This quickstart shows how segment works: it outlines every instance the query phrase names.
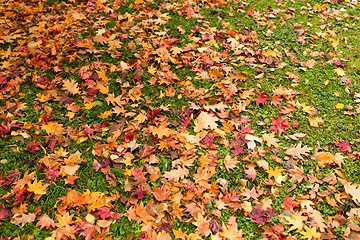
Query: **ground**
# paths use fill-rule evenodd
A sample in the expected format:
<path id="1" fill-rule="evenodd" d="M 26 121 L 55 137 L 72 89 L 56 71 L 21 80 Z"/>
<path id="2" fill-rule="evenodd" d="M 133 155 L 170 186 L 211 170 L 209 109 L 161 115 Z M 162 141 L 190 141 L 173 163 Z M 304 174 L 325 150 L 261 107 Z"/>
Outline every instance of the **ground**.
<path id="1" fill-rule="evenodd" d="M 249 1 L 229 0 L 159 1 L 155 0 L 23 1 L 0 1 L 0 204 L 0 239 L 209 239 L 213 240 L 238 239 L 309 239 L 360 239 L 360 166 L 359 162 L 360 120 L 359 4 L 355 1 L 326 0 L 322 1 Z"/>

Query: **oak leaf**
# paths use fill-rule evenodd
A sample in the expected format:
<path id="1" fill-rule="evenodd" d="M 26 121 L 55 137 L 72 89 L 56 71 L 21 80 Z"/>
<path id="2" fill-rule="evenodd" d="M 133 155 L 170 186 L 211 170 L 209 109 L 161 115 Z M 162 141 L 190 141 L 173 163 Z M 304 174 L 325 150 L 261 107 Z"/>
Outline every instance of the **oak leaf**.
<path id="1" fill-rule="evenodd" d="M 302 144 L 300 141 L 296 147 L 288 148 L 285 153 L 288 155 L 301 159 L 303 159 L 304 158 L 300 155 L 308 155 L 309 151 L 313 149 L 312 148 L 308 148 L 306 145 L 303 147 L 300 145 Z"/>
<path id="2" fill-rule="evenodd" d="M 175 134 L 176 132 L 173 130 L 169 128 L 162 126 L 161 126 L 153 128 L 150 132 L 155 136 L 156 134 L 158 138 L 161 139 L 165 136 L 165 137 L 169 137 L 171 134 Z"/>
<path id="3" fill-rule="evenodd" d="M 171 182 L 178 182 L 180 178 L 181 179 L 182 179 L 189 174 L 189 170 L 185 168 L 180 168 L 176 169 L 173 169 L 169 171 L 166 171 L 163 176 L 169 180 Z"/>
<path id="4" fill-rule="evenodd" d="M 13 219 L 11 222 L 11 223 L 19 225 L 20 224 L 21 224 L 22 228 L 25 224 L 30 223 L 35 221 L 36 215 L 33 213 L 29 213 L 31 214 L 22 214 L 21 217 Z"/>

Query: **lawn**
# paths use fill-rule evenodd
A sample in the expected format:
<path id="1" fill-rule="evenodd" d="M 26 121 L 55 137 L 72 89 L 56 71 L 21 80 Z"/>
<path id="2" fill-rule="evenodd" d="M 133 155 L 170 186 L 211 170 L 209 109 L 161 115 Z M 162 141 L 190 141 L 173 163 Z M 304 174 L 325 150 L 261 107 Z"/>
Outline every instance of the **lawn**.
<path id="1" fill-rule="evenodd" d="M 360 38 L 360 5 L 357 1 L 317 0 L 304 1 L 296 0 L 259 1 L 221 0 L 166 1 L 154 0 L 73 0 L 63 1 L 8 0 L 0 3 L 0 239 L 72 239 L 227 240 L 360 239 Z"/>

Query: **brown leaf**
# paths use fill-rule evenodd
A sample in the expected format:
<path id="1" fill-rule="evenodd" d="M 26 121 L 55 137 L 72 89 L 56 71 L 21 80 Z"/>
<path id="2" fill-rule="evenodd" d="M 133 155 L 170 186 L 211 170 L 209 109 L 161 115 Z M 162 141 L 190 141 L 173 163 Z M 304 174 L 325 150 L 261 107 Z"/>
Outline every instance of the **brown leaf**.
<path id="1" fill-rule="evenodd" d="M 306 145 L 303 147 L 300 145 L 303 143 L 299 142 L 297 146 L 292 148 L 288 148 L 285 153 L 288 155 L 301 159 L 303 159 L 304 158 L 300 155 L 308 155 L 308 152 L 313 149 L 312 148 L 308 148 Z"/>
<path id="2" fill-rule="evenodd" d="M 11 222 L 11 223 L 19 225 L 20 224 L 21 224 L 22 228 L 25 224 L 30 223 L 35 221 L 36 215 L 32 213 L 28 214 L 22 214 L 21 217 L 13 219 Z"/>

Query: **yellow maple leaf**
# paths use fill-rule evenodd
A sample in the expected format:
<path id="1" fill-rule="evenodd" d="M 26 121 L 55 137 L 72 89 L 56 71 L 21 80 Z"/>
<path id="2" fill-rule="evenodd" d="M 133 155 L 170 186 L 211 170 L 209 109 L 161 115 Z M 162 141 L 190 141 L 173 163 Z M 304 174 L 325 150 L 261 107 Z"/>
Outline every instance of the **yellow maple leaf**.
<path id="1" fill-rule="evenodd" d="M 63 125 L 56 122 L 48 122 L 45 126 L 45 124 L 41 126 L 41 129 L 46 131 L 48 133 L 46 134 L 52 135 L 50 134 L 61 135 L 63 133 L 64 129 L 62 126 Z"/>
<path id="2" fill-rule="evenodd" d="M 281 173 L 284 170 L 277 168 L 279 167 L 274 168 L 276 169 L 270 168 L 270 170 L 265 171 L 270 175 L 268 176 L 270 180 L 271 177 L 274 177 L 275 180 L 282 176 Z"/>
<path id="3" fill-rule="evenodd" d="M 30 192 L 35 192 L 33 193 L 41 195 L 46 194 L 46 188 L 47 188 L 49 184 L 47 184 L 43 185 L 42 182 L 44 181 L 39 181 L 38 183 L 37 179 L 36 177 L 33 183 L 28 183 L 28 189 L 26 189 Z"/>
<path id="4" fill-rule="evenodd" d="M 148 66 L 148 72 L 153 75 L 155 75 L 156 71 L 156 69 L 152 64 L 149 68 Z"/>
<path id="5" fill-rule="evenodd" d="M 84 103 L 84 107 L 85 105 L 84 109 L 90 109 L 94 106 L 94 102 L 90 102 L 88 103 Z"/>
<path id="6" fill-rule="evenodd" d="M 291 213 L 291 217 L 285 216 L 284 218 L 286 219 L 287 223 L 292 225 L 288 231 L 297 230 L 297 232 L 301 232 L 299 231 L 302 230 L 303 226 L 303 222 L 307 220 L 308 219 L 304 216 L 301 216 L 301 214 L 300 212 L 296 212 L 292 214 Z"/>
<path id="7" fill-rule="evenodd" d="M 109 110 L 110 111 L 106 111 L 102 113 L 97 117 L 104 119 L 105 119 L 110 116 L 113 112 Z"/>
<path id="8" fill-rule="evenodd" d="M 306 226 L 304 226 L 305 230 L 300 232 L 303 236 L 300 238 L 303 239 L 314 240 L 320 239 L 321 234 L 317 232 L 315 226 L 314 228 L 310 228 Z"/>
<path id="9" fill-rule="evenodd" d="M 272 134 L 264 134 L 262 135 L 262 139 L 267 142 L 267 146 L 270 147 L 272 145 L 276 148 L 280 147 L 279 146 L 278 141 L 279 143 L 279 140 L 275 138 L 275 132 L 270 133 Z"/>

